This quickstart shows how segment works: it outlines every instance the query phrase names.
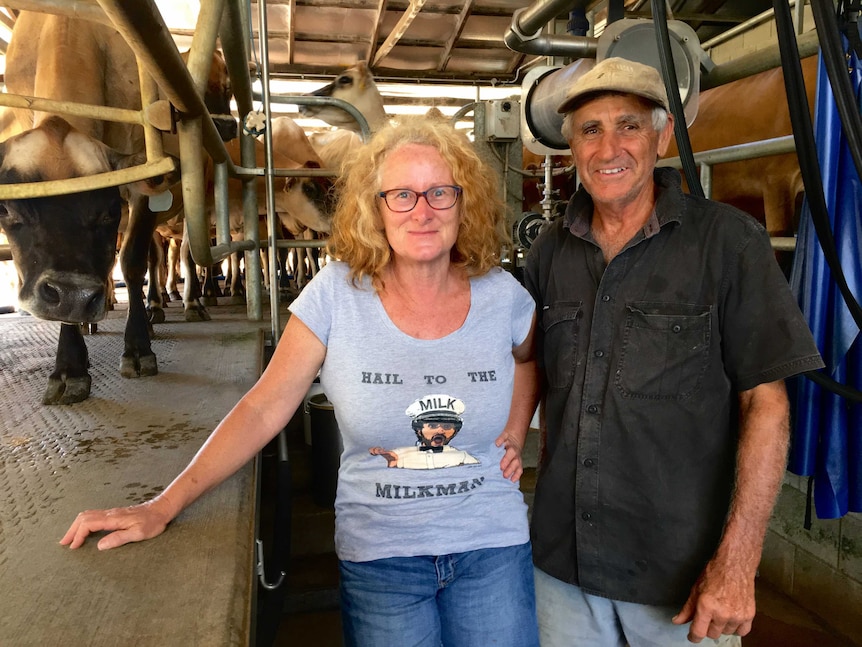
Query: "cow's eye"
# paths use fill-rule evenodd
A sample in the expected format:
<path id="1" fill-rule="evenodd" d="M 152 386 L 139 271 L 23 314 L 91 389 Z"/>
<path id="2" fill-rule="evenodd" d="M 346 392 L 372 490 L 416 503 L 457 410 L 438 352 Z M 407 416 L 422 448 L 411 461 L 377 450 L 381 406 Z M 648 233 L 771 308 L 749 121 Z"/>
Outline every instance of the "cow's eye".
<path id="1" fill-rule="evenodd" d="M 310 199 L 318 199 L 320 196 L 320 190 L 316 183 L 313 182 L 313 181 L 303 182 L 302 187 L 303 193 Z"/>
<path id="2" fill-rule="evenodd" d="M 348 75 L 341 75 L 336 82 L 339 86 L 347 86 L 352 85 L 353 81 L 352 77 Z"/>
<path id="3" fill-rule="evenodd" d="M 1 228 L 7 231 L 12 231 L 24 225 L 23 218 L 18 212 L 9 210 L 6 204 L 0 202 L 0 228 Z"/>

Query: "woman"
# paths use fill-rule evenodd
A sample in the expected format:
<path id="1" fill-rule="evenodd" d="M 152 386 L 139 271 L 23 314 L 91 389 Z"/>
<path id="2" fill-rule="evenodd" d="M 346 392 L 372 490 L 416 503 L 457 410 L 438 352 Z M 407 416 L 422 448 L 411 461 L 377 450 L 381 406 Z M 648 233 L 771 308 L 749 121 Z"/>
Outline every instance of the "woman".
<path id="1" fill-rule="evenodd" d="M 343 180 L 328 253 L 339 260 L 326 265 L 294 302 L 284 334 L 263 376 L 219 425 L 189 465 L 161 495 L 138 507 L 81 513 L 60 542 L 76 549 L 91 531 L 115 530 L 98 541 L 100 550 L 155 536 L 194 499 L 224 480 L 256 454 L 290 420 L 317 375 L 334 409 L 344 444 L 336 500 L 336 550 L 339 560 L 345 645 L 375 646 L 538 645 L 526 506 L 516 483 L 522 474 L 521 454 L 536 387 L 532 350 L 534 305 L 526 291 L 497 265 L 506 227 L 494 180 L 463 135 L 442 119 L 414 118 L 383 130 L 357 152 Z"/>

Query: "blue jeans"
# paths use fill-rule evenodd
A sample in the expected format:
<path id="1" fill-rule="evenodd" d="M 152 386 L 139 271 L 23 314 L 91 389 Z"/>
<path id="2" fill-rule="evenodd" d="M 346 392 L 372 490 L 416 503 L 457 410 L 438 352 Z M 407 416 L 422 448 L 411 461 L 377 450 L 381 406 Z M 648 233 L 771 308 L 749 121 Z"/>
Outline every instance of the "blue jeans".
<path id="1" fill-rule="evenodd" d="M 344 643 L 346 647 L 511 647 L 539 647 L 530 542 L 519 546 L 485 549 L 439 556 L 398 557 L 364 562 L 339 561 Z"/>
<path id="2" fill-rule="evenodd" d="M 535 583 L 541 642 L 542 647 L 693 647 L 687 638 L 689 625 L 674 625 L 670 619 L 681 609 L 676 607 L 652 606 L 612 600 L 587 593 L 576 586 L 557 579 L 535 568 Z M 700 643 L 701 647 L 740 647 L 741 637 L 726 635 L 717 640 L 706 638 Z"/>

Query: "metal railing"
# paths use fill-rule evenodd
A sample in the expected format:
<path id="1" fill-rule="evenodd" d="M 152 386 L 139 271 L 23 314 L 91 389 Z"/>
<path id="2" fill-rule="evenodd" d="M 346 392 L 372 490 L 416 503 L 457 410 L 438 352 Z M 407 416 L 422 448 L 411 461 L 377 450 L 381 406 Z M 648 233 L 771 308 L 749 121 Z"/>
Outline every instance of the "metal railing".
<path id="1" fill-rule="evenodd" d="M 740 144 L 701 152 L 693 154 L 695 163 L 700 166 L 700 180 L 706 197 L 711 197 L 712 189 L 713 166 L 717 164 L 754 159 L 769 156 L 796 152 L 794 139 L 791 135 L 756 142 Z M 779 251 L 795 251 L 796 237 L 771 237 L 772 247 Z M 661 159 L 656 166 L 670 167 L 680 169 L 681 161 L 679 157 Z"/>

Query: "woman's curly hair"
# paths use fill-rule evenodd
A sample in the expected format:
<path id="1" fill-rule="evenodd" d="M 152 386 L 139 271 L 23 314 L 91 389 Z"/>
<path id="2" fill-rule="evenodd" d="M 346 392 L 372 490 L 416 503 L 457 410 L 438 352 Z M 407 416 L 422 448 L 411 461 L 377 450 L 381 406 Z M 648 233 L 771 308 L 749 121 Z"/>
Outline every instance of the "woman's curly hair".
<path id="1" fill-rule="evenodd" d="M 436 149 L 450 167 L 454 183 L 463 189 L 459 204 L 461 219 L 457 240 L 451 252 L 452 263 L 465 269 L 469 277 L 484 274 L 499 263 L 501 248 L 507 237 L 504 206 L 500 198 L 496 173 L 478 155 L 466 135 L 458 131 L 442 116 L 425 115 L 402 117 L 397 124 L 387 126 L 373 136 L 368 143 L 358 147 L 345 166 L 345 171 L 335 185 L 339 195 L 332 223 L 332 232 L 327 245 L 327 254 L 349 264 L 351 278 L 354 283 L 368 276 L 376 289 L 382 288 L 382 273 L 391 260 L 391 249 L 386 237 L 380 210 L 381 170 L 383 161 L 396 149 L 407 144 L 427 145 Z"/>

